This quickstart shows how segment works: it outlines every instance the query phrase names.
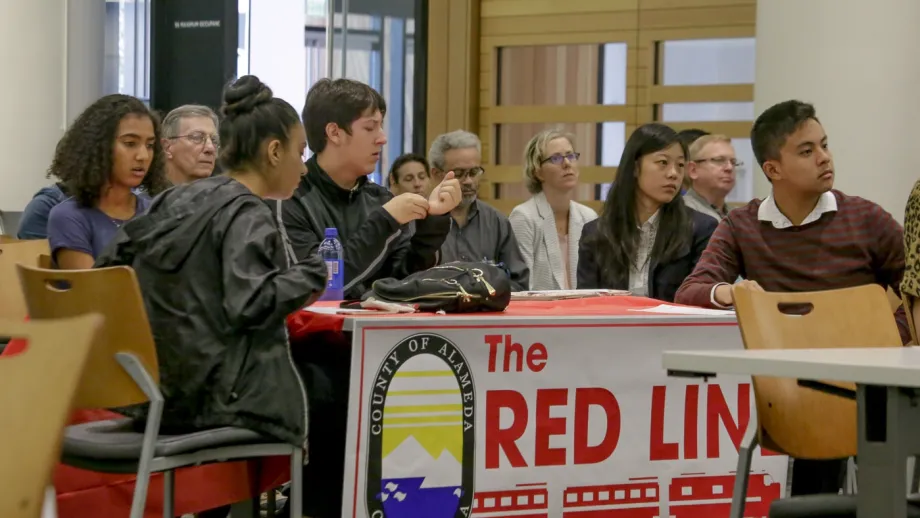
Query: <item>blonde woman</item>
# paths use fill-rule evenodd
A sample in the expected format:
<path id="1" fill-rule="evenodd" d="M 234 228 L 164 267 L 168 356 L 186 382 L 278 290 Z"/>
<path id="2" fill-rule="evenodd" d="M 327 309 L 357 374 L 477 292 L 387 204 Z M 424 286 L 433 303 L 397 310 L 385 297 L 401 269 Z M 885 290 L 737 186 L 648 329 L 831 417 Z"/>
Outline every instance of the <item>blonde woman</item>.
<path id="1" fill-rule="evenodd" d="M 509 219 L 521 252 L 530 271 L 530 290 L 575 289 L 579 242 L 584 224 L 597 218 L 597 214 L 590 208 L 572 200 L 579 181 L 578 157 L 573 136 L 559 130 L 545 130 L 534 136 L 526 146 L 524 158 L 524 181 L 528 189 L 533 195 L 531 199 L 514 208 Z"/>

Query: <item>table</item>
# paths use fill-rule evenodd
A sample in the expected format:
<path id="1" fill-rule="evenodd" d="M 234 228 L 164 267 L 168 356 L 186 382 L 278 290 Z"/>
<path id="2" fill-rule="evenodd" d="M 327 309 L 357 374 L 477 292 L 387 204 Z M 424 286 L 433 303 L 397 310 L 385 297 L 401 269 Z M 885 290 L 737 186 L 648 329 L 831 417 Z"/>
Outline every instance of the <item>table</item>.
<path id="1" fill-rule="evenodd" d="M 575 518 L 595 514 L 631 518 L 662 516 L 691 518 L 727 515 L 731 500 L 738 447 L 753 411 L 749 376 L 722 377 L 716 385 L 669 378 L 660 370 L 660 355 L 665 349 L 743 349 L 734 314 L 661 305 L 658 301 L 625 297 L 565 301 L 513 303 L 505 313 L 453 315 L 337 315 L 327 306 L 300 314 L 291 328 L 318 331 L 341 329 L 351 333 L 352 357 L 343 517 L 454 517 L 459 512 L 476 517 L 522 516 Z M 747 508 L 765 515 L 770 502 L 784 493 L 787 457 L 760 451 L 753 461 Z"/>
<path id="2" fill-rule="evenodd" d="M 906 518 L 905 488 L 907 483 L 905 467 L 907 456 L 920 454 L 920 411 L 918 393 L 920 385 L 920 347 L 903 348 L 760 350 L 709 351 L 666 351 L 661 364 L 668 370 L 712 374 L 734 374 L 848 382 L 857 383 L 856 397 L 858 408 L 858 471 L 857 516 L 862 517 Z"/>

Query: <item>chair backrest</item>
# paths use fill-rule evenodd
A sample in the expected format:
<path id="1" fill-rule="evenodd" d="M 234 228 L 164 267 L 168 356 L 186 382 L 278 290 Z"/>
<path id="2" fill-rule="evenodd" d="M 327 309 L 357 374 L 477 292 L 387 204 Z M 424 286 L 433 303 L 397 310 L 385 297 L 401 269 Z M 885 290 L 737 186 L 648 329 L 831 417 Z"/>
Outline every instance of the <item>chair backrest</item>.
<path id="1" fill-rule="evenodd" d="M 734 301 L 744 346 L 748 349 L 853 348 L 860 347 L 900 347 L 902 343 L 895 319 L 882 286 L 874 285 L 818 292 L 790 293 L 757 292 L 744 288 L 734 288 Z M 855 401 L 802 387 L 794 379 L 754 377 L 753 384 L 761 435 L 761 444 L 773 450 L 786 453 L 796 458 L 824 459 L 849 457 L 856 454 L 857 427 Z M 832 382 L 839 387 L 856 388 L 851 384 Z"/>
<path id="2" fill-rule="evenodd" d="M 903 304 L 902 298 L 897 295 L 894 290 L 889 287 L 886 291 L 886 293 L 892 312 L 896 312 L 897 310 Z"/>
<path id="3" fill-rule="evenodd" d="M 115 358 L 116 353 L 128 352 L 136 355 L 156 383 L 160 382 L 156 351 L 146 312 L 134 271 L 128 267 L 117 267 L 86 270 L 52 270 L 19 264 L 18 269 L 22 288 L 31 319 L 56 319 L 97 312 L 106 318 L 95 353 L 86 366 L 87 375 L 79 390 L 75 405 L 80 408 L 111 408 L 145 402 L 149 400 Z"/>
<path id="4" fill-rule="evenodd" d="M 7 518 L 38 518 L 41 514 L 46 488 L 51 482 L 52 473 L 59 459 L 63 429 L 68 420 L 77 389 L 104 319 L 99 315 L 84 315 L 73 319 L 51 320 L 36 322 L 0 320 L 0 335 L 28 339 L 29 347 L 21 353 L 0 358 L 0 415 L 3 422 L 0 431 L 0 516 Z"/>
<path id="5" fill-rule="evenodd" d="M 36 265 L 41 254 L 50 255 L 48 240 L 25 240 L 4 243 L 0 243 L 0 295 L 0 318 L 23 321 L 27 315 L 25 303 L 20 289 L 16 269 L 16 265 L 20 263 L 31 265 Z"/>
<path id="6" fill-rule="evenodd" d="M 50 254 L 40 254 L 38 258 L 38 267 L 44 269 L 53 269 L 54 267 Z"/>

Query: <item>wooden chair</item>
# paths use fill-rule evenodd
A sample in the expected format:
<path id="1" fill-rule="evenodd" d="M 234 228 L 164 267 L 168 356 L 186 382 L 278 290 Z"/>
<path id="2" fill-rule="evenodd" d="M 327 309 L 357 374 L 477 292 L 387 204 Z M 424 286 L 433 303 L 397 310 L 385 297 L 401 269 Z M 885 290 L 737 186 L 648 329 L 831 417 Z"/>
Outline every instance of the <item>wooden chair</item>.
<path id="1" fill-rule="evenodd" d="M 164 472 L 163 517 L 174 518 L 174 470 L 181 467 L 224 461 L 272 456 L 289 456 L 291 460 L 292 486 L 290 503 L 293 517 L 302 511 L 302 478 L 303 453 L 301 448 L 278 442 L 250 430 L 226 427 L 183 435 L 161 435 L 159 431 L 164 399 L 159 389 L 159 374 L 156 350 L 139 287 L 133 270 L 125 266 L 88 270 L 50 270 L 19 264 L 18 269 L 30 317 L 35 320 L 51 319 L 97 312 L 106 318 L 95 354 L 88 360 L 87 372 L 91 373 L 80 387 L 76 401 L 77 408 L 118 408 L 149 402 L 144 433 L 136 432 L 133 420 L 96 421 L 68 427 L 64 437 L 62 461 L 75 467 L 109 473 L 137 473 L 130 518 L 143 518 L 150 474 Z"/>
<path id="2" fill-rule="evenodd" d="M 27 315 L 25 303 L 20 289 L 16 269 L 16 264 L 21 263 L 35 265 L 40 255 L 50 255 L 48 240 L 27 240 L 10 242 L 0 244 L 0 296 L 0 318 L 23 321 Z"/>
<path id="3" fill-rule="evenodd" d="M 0 335 L 29 340 L 28 348 L 17 355 L 0 358 L 0 414 L 4 423 L 0 429 L 0 515 L 5 518 L 36 518 L 40 516 L 54 468 L 60 456 L 62 434 L 70 413 L 88 359 L 103 324 L 101 315 L 85 315 L 75 318 L 26 323 L 21 321 L 0 320 Z"/>
<path id="4" fill-rule="evenodd" d="M 886 293 L 892 312 L 896 312 L 901 306 L 903 302 L 902 298 L 897 295 L 892 288 L 889 287 L 886 291 Z"/>
<path id="5" fill-rule="evenodd" d="M 756 292 L 739 286 L 734 289 L 734 300 L 740 331 L 746 349 L 801 348 L 898 347 L 903 345 L 886 293 L 878 284 L 818 292 L 792 293 Z M 757 424 L 746 435 L 739 457 L 731 514 L 732 518 L 742 517 L 753 449 L 758 445 L 800 459 L 840 459 L 856 455 L 857 421 L 855 400 L 803 387 L 794 379 L 754 377 L 752 381 L 757 411 Z M 850 505 L 855 518 L 855 499 L 844 495 L 821 495 L 813 497 L 798 497 L 774 501 L 769 516 L 779 518 L 835 516 L 840 514 L 824 514 L 825 509 L 846 513 Z M 855 384 L 825 382 L 843 389 L 855 391 Z"/>

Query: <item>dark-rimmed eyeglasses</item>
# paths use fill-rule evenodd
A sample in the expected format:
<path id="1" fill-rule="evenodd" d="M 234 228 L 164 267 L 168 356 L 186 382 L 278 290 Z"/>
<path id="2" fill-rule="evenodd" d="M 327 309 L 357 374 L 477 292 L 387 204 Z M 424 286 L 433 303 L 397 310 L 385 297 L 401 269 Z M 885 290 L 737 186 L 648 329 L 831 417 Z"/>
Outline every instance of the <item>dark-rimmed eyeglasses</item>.
<path id="1" fill-rule="evenodd" d="M 580 157 L 580 153 L 576 152 L 565 154 L 555 154 L 541 161 L 541 165 L 549 162 L 555 165 L 559 166 L 563 164 L 566 160 L 570 163 L 575 163 Z"/>
<path id="2" fill-rule="evenodd" d="M 188 134 L 168 138 L 171 140 L 182 138 L 188 139 L 192 143 L 196 145 L 203 145 L 207 139 L 210 139 L 215 148 L 220 148 L 220 139 L 218 135 L 214 134 L 209 134 L 202 132 L 193 132 Z"/>
<path id="3" fill-rule="evenodd" d="M 464 180 L 468 177 L 474 179 L 478 178 L 485 172 L 484 168 L 480 167 L 473 167 L 475 168 L 463 169 L 452 169 L 455 178 L 460 181 Z"/>

